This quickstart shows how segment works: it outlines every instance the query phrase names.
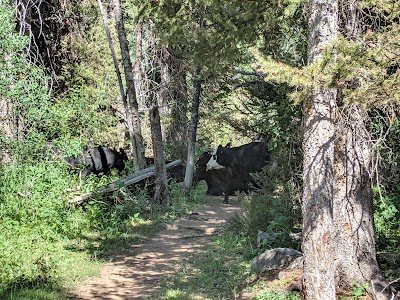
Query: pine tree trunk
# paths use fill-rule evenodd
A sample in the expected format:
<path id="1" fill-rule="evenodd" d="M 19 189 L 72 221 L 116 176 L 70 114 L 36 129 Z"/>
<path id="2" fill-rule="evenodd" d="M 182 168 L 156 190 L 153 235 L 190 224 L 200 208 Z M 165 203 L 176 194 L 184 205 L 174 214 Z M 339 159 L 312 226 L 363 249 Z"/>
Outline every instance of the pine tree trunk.
<path id="1" fill-rule="evenodd" d="M 186 190 L 189 190 L 192 186 L 194 170 L 195 158 L 195 148 L 197 132 L 198 122 L 199 117 L 198 113 L 200 101 L 201 89 L 201 84 L 200 71 L 201 70 L 197 69 L 194 75 L 193 86 L 194 84 L 193 91 L 193 96 L 191 112 L 191 118 L 189 127 L 188 142 L 187 158 L 184 183 Z"/>
<path id="2" fill-rule="evenodd" d="M 342 128 L 338 132 L 335 153 L 335 179 L 334 216 L 334 224 L 337 229 L 335 238 L 336 262 L 336 279 L 338 287 L 345 290 L 352 290 L 351 282 L 355 281 L 360 285 L 368 283 L 368 290 L 375 299 L 390 299 L 389 288 L 385 293 L 381 293 L 386 284 L 377 264 L 375 249 L 371 184 L 371 180 L 369 171 L 371 160 L 371 147 L 368 131 L 366 127 L 367 113 L 356 105 L 350 105 L 343 113 L 348 119 L 342 124 Z"/>
<path id="3" fill-rule="evenodd" d="M 157 106 L 154 106 L 149 112 L 150 123 L 151 127 L 154 158 L 154 163 L 156 172 L 155 187 L 155 193 L 153 199 L 156 204 L 166 205 L 170 204 L 170 197 L 168 185 L 168 180 L 167 173 L 165 165 L 165 159 L 161 128 L 159 111 Z"/>
<path id="4" fill-rule="evenodd" d="M 114 5 L 116 25 L 122 56 L 128 97 L 127 106 L 129 111 L 128 120 L 128 126 L 132 126 L 129 129 L 134 138 L 134 145 L 132 153 L 135 159 L 137 166 L 141 169 L 145 167 L 145 157 L 142 134 L 141 133 L 141 127 L 139 113 L 139 108 L 136 96 L 132 65 L 129 52 L 128 42 L 126 36 L 123 18 L 119 0 L 114 0 Z"/>
<path id="5" fill-rule="evenodd" d="M 303 226 L 303 241 L 302 245 L 304 262 L 303 299 L 336 299 L 334 278 L 335 266 L 332 257 L 334 253 L 333 203 L 334 183 L 333 173 L 334 153 L 334 140 L 335 126 L 334 122 L 336 105 L 336 90 L 322 87 L 317 81 L 310 99 L 305 102 L 304 113 L 305 127 L 303 145 L 304 156 L 303 161 L 303 195 L 302 204 Z M 335 39 L 337 35 L 337 13 L 338 5 L 337 1 L 323 0 L 311 0 L 310 5 L 310 17 L 309 21 L 310 27 L 308 55 L 310 64 L 316 61 L 321 57 L 323 46 Z"/>
<path id="6" fill-rule="evenodd" d="M 337 121 L 338 126 L 334 168 L 335 176 L 334 223 L 337 230 L 335 238 L 336 250 L 335 256 L 337 264 L 336 269 L 336 283 L 338 288 L 349 290 L 353 289 L 351 285 L 353 281 L 360 285 L 368 283 L 367 291 L 375 299 L 391 299 L 391 291 L 389 287 L 382 291 L 387 284 L 379 268 L 376 258 L 373 219 L 373 206 L 371 184 L 371 160 L 372 154 L 368 124 L 368 114 L 357 104 L 344 105 L 341 113 L 343 117 Z M 364 30 L 360 21 L 360 9 L 357 2 L 341 1 L 341 29 L 346 37 L 350 39 L 356 39 Z"/>

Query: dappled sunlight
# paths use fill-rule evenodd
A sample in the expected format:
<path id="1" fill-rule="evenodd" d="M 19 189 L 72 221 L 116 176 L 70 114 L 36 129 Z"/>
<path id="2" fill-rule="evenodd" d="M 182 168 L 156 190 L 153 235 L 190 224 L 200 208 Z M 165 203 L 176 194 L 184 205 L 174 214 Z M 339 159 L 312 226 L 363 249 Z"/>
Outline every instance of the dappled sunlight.
<path id="1" fill-rule="evenodd" d="M 178 220 L 172 224 L 168 224 L 165 228 L 150 240 L 138 245 L 134 245 L 128 249 L 122 250 L 119 254 L 112 256 L 109 263 L 102 270 L 99 278 L 91 278 L 81 284 L 79 288 L 73 292 L 77 299 L 146 299 L 155 294 L 164 284 L 169 276 L 177 273 L 183 269 L 186 260 L 196 253 L 200 252 L 202 247 L 214 236 L 220 233 L 227 221 L 241 211 L 240 207 L 235 203 L 236 199 L 232 199 L 232 203 L 227 205 L 221 205 L 221 199 L 217 198 L 211 204 L 205 205 L 197 211 Z"/>

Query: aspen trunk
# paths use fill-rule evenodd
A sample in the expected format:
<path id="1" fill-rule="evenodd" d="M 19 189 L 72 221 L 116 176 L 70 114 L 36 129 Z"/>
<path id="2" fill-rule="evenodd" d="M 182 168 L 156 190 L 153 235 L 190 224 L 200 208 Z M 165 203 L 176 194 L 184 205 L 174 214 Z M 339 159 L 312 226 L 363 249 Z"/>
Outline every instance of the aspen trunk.
<path id="1" fill-rule="evenodd" d="M 135 85 L 136 97 L 138 104 L 144 106 L 145 104 L 143 90 L 144 90 L 143 86 L 144 78 L 144 71 L 142 70 L 143 50 L 143 46 L 142 42 L 143 36 L 143 23 L 140 19 L 136 25 L 135 32 L 135 60 L 133 69 L 134 75 Z"/>
<path id="2" fill-rule="evenodd" d="M 135 159 L 137 166 L 141 169 L 145 167 L 144 150 L 139 113 L 139 108 L 136 96 L 132 64 L 129 52 L 128 43 L 126 36 L 123 18 L 119 0 L 114 0 L 114 5 L 116 25 L 122 56 L 127 90 L 128 100 L 126 104 L 128 108 L 129 113 L 127 117 L 129 130 L 134 140 L 133 155 Z"/>
<path id="3" fill-rule="evenodd" d="M 124 126 L 128 129 L 129 136 L 131 143 L 131 153 L 133 153 L 133 157 L 137 157 L 135 151 L 136 149 L 134 140 L 133 127 L 129 122 L 130 118 L 129 119 L 130 112 L 127 104 L 125 91 L 120 71 L 118 62 L 115 51 L 114 45 L 112 39 L 110 30 L 108 24 L 107 16 L 104 10 L 101 0 L 98 0 L 98 4 L 101 16 L 103 21 L 103 25 L 106 32 L 108 43 L 112 58 L 118 82 L 120 95 L 124 109 L 124 125 L 120 124 L 121 137 L 120 142 L 120 147 L 123 148 L 123 143 L 125 135 L 125 128 L 121 128 Z M 137 169 L 139 169 L 139 166 L 136 162 L 135 167 Z"/>
<path id="4" fill-rule="evenodd" d="M 193 179 L 195 159 L 195 148 L 197 132 L 198 122 L 199 117 L 198 113 L 200 101 L 201 89 L 201 84 L 200 71 L 201 70 L 197 69 L 194 75 L 193 84 L 194 85 L 193 90 L 193 96 L 191 112 L 191 118 L 189 127 L 188 142 L 187 158 L 184 183 L 186 191 L 190 189 L 192 185 Z"/>

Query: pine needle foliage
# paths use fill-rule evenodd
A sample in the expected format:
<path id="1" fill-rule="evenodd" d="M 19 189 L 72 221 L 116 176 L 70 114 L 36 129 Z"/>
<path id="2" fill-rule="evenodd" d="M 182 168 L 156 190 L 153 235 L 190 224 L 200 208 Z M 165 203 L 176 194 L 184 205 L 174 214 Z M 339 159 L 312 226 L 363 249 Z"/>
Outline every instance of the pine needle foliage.
<path id="1" fill-rule="evenodd" d="M 211 73 L 220 73 L 231 69 L 237 64 L 243 61 L 243 57 L 245 57 L 246 45 L 256 43 L 260 35 L 267 30 L 272 32 L 276 26 L 275 22 L 284 7 L 280 1 L 254 1 L 250 2 L 236 1 L 220 1 L 208 0 L 186 1 L 167 0 L 156 3 L 146 0 L 139 16 L 145 19 L 154 18 L 162 42 L 179 46 L 187 59 L 194 68 L 199 67 Z"/>
<path id="2" fill-rule="evenodd" d="M 399 88 L 400 80 L 400 44 L 398 40 L 400 27 L 398 17 L 400 10 L 397 4 L 392 1 L 384 1 L 377 3 L 372 1 L 362 3 L 364 7 L 374 4 L 373 11 L 381 17 L 385 19 L 388 24 L 374 28 L 373 26 L 355 39 L 350 39 L 342 34 L 337 41 L 327 47 L 322 59 L 306 67 L 293 67 L 269 57 L 263 57 L 259 52 L 253 51 L 258 62 L 260 71 L 265 73 L 267 81 L 286 83 L 295 88 L 290 97 L 296 104 L 307 98 L 313 86 L 337 87 L 342 91 L 345 103 L 356 103 L 366 108 L 370 108 L 399 102 L 400 96 Z"/>

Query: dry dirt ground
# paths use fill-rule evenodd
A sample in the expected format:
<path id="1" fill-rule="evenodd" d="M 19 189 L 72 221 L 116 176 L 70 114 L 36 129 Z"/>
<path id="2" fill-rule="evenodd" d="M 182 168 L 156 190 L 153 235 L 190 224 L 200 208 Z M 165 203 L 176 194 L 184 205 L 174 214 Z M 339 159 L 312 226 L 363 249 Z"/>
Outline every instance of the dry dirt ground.
<path id="1" fill-rule="evenodd" d="M 223 197 L 216 197 L 208 204 L 203 206 L 190 215 L 184 217 L 169 225 L 150 240 L 126 250 L 114 256 L 108 264 L 102 268 L 100 277 L 91 278 L 81 283 L 74 291 L 73 298 L 81 300 L 95 299 L 100 300 L 117 300 L 150 299 L 161 286 L 164 280 L 180 270 L 185 259 L 192 256 L 214 236 L 220 233 L 227 221 L 242 210 L 233 196 L 229 204 L 222 204 Z"/>

